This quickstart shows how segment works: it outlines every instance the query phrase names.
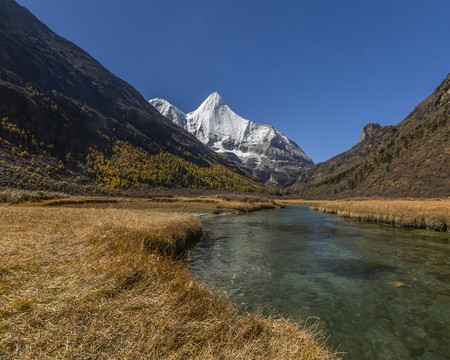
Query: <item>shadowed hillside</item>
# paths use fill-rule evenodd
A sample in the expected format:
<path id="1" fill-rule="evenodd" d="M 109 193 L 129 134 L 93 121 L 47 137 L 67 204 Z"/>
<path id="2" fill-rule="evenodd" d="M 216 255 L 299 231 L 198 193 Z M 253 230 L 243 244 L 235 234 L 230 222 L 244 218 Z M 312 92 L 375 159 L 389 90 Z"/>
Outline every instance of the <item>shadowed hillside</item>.
<path id="1" fill-rule="evenodd" d="M 131 86 L 115 76 L 79 47 L 55 34 L 25 9 L 12 0 L 0 0 L 0 186 L 19 186 L 27 188 L 41 188 L 57 190 L 90 191 L 98 187 L 102 190 L 113 191 L 123 189 L 161 186 L 166 187 L 178 186 L 200 188 L 215 188 L 232 190 L 265 191 L 264 185 L 222 156 L 215 153 L 190 134 L 166 119 Z M 124 156 L 128 159 L 125 163 L 121 160 Z"/>
<path id="2" fill-rule="evenodd" d="M 364 128 L 360 141 L 351 149 L 325 162 L 318 164 L 301 176 L 298 181 L 290 190 L 306 198 L 345 198 L 359 196 L 384 197 L 445 197 L 450 195 L 449 168 L 450 146 L 449 138 L 450 122 L 450 73 L 433 93 L 416 107 L 410 115 L 397 125 L 381 127 L 376 124 L 370 124 Z"/>

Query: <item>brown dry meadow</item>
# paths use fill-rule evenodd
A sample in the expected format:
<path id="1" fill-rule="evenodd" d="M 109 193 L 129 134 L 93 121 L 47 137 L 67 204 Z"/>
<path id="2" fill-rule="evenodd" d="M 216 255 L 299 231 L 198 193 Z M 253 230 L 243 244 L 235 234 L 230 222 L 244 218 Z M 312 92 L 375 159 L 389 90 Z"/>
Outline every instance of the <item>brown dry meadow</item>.
<path id="1" fill-rule="evenodd" d="M 299 204 L 311 204 L 310 209 L 362 221 L 371 221 L 389 224 L 396 226 L 419 228 L 446 232 L 450 232 L 450 199 L 442 199 L 440 200 L 369 200 L 351 201 L 347 200 L 337 201 L 305 201 L 299 200 L 283 201 L 284 203 Z"/>
<path id="2" fill-rule="evenodd" d="M 119 204 L 91 204 L 87 206 L 48 206 L 0 205 L 0 251 L 2 255 L 0 266 L 0 359 L 270 359 L 337 359 L 336 355 L 329 351 L 315 328 L 280 318 L 272 318 L 240 313 L 237 307 L 229 303 L 224 295 L 194 280 L 182 263 L 173 257 L 188 241 L 199 236 L 201 230 L 199 222 L 191 217 L 150 211 L 141 203 L 137 206 Z"/>

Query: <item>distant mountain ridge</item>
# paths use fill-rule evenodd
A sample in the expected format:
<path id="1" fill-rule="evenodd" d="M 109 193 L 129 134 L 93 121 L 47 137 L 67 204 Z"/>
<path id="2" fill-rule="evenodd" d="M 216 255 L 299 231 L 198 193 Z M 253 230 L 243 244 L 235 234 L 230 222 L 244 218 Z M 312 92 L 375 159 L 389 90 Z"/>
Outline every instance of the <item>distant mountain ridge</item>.
<path id="1" fill-rule="evenodd" d="M 243 118 L 233 112 L 218 93 L 214 92 L 194 111 L 186 114 L 165 100 L 159 98 L 151 99 L 150 103 L 166 117 L 195 136 L 203 143 L 232 160 L 238 165 L 254 174 L 265 182 L 277 186 L 281 186 L 293 183 L 301 173 L 312 166 L 313 162 L 301 149 L 298 145 L 270 125 L 263 125 Z"/>
<path id="2" fill-rule="evenodd" d="M 368 124 L 363 130 L 359 142 L 349 150 L 313 167 L 299 177 L 298 182 L 289 189 L 305 198 L 316 198 L 381 197 L 419 197 L 426 198 L 450 196 L 450 73 L 433 93 L 418 105 L 405 119 L 395 126 L 386 126 L 382 127 L 378 124 Z"/>
<path id="3" fill-rule="evenodd" d="M 103 191 L 120 191 L 132 188 L 143 190 L 154 187 L 186 187 L 232 190 L 265 191 L 263 184 L 222 156 L 216 153 L 199 141 L 192 135 L 164 117 L 129 84 L 115 76 L 79 47 L 54 33 L 27 10 L 12 0 L 0 0 L 0 186 L 15 186 L 61 190 L 99 189 Z"/>

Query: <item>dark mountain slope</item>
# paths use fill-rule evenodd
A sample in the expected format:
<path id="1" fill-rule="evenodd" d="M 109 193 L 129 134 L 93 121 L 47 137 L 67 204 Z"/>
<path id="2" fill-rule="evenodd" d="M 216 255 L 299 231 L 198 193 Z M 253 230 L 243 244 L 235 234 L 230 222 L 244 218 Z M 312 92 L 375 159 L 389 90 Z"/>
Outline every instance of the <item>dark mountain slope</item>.
<path id="1" fill-rule="evenodd" d="M 28 182 L 30 175 L 24 168 L 49 166 L 50 170 L 40 175 L 44 181 L 50 177 L 57 182 L 62 179 L 72 181 L 75 177 L 86 183 L 93 181 L 110 185 L 114 182 L 116 187 L 143 186 L 175 186 L 212 187 L 260 189 L 262 185 L 252 177 L 223 157 L 213 152 L 194 137 L 165 118 L 131 86 L 115 76 L 88 54 L 72 43 L 56 35 L 29 12 L 12 0 L 0 0 L 0 138 L 0 164 L 3 168 L 0 185 L 14 185 L 17 177 L 12 180 L 4 174 L 10 173 L 12 164 L 19 168 L 13 170 L 26 180 L 25 184 L 39 185 L 34 181 Z M 227 179 L 226 184 L 211 183 L 215 177 L 207 172 L 213 168 Z M 126 152 L 135 171 L 130 174 L 129 165 L 116 159 L 124 157 Z M 170 155 L 170 161 L 161 162 L 156 156 L 164 157 Z M 166 176 L 155 176 L 165 170 Z M 167 169 L 168 163 L 173 168 Z"/>
<path id="2" fill-rule="evenodd" d="M 299 178 L 299 180 L 290 190 L 298 193 L 307 198 L 345 198 L 358 196 L 401 197 L 445 197 L 450 195 L 450 143 L 449 139 L 450 121 L 450 73 L 433 93 L 416 107 L 410 115 L 397 125 L 380 127 L 370 123 L 364 130 L 360 141 L 351 149 L 323 163 L 319 163 Z"/>

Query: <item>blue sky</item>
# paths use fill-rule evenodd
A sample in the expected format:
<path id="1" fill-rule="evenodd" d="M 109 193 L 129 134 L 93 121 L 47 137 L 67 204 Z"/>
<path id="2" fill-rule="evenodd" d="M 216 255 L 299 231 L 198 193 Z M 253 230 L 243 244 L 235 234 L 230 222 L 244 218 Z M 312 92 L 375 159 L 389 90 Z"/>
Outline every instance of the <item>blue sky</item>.
<path id="1" fill-rule="evenodd" d="M 210 93 L 217 91 L 237 114 L 251 120 L 272 125 L 294 140 L 315 162 L 324 161 L 348 149 L 356 143 L 364 124 L 375 122 L 385 125 L 396 124 L 409 114 L 417 104 L 431 93 L 450 71 L 450 0 L 274 0 L 198 0 L 120 1 L 18 0 L 54 31 L 83 48 L 114 73 L 137 88 L 146 99 L 157 97 L 165 98 L 185 112 L 193 111 Z"/>

